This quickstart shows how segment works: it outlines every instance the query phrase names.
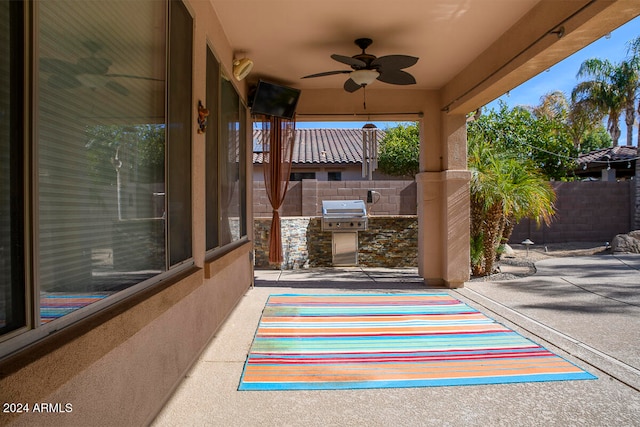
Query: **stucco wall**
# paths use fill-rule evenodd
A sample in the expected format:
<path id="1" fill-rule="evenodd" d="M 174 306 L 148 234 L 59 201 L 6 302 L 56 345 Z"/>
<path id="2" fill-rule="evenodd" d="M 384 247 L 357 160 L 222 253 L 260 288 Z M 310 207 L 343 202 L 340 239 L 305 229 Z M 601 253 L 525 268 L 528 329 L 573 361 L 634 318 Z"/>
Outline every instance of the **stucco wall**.
<path id="1" fill-rule="evenodd" d="M 101 322 L 99 313 L 91 319 L 100 326 L 84 331 L 69 329 L 59 334 L 56 350 L 34 348 L 31 352 L 32 360 L 27 364 L 24 360 L 4 365 L 0 385 L 0 402 L 43 402 L 71 404 L 71 412 L 55 414 L 31 412 L 18 418 L 13 425 L 20 426 L 48 425 L 81 426 L 123 426 L 146 425 L 154 418 L 217 329 L 252 283 L 252 270 L 247 268 L 251 246 L 247 243 L 210 264 L 204 269 L 195 268 L 159 292 L 132 305 L 117 309 L 109 320 Z M 215 277 L 207 278 L 209 271 L 216 271 Z M 0 420 L 0 424 L 10 420 L 8 416 Z"/>
<path id="2" fill-rule="evenodd" d="M 249 240 L 210 262 L 206 253 L 206 237 L 205 135 L 196 133 L 197 99 L 206 99 L 206 51 L 208 44 L 222 61 L 222 70 L 231 76 L 233 52 L 209 2 L 186 0 L 185 4 L 196 21 L 194 28 L 193 82 L 192 93 L 193 140 L 182 142 L 192 144 L 193 267 L 185 272 L 174 275 L 159 283 L 61 330 L 57 331 L 8 357 L 0 362 L 0 402 L 10 402 L 62 404 L 61 409 L 67 409 L 66 403 L 71 404 L 71 412 L 57 413 L 0 414 L 0 425 L 34 426 L 141 426 L 149 424 L 184 377 L 205 346 L 253 282 L 253 273 L 250 256 L 252 249 L 252 228 L 249 226 Z M 250 184 L 247 189 L 247 217 L 252 218 L 252 190 Z M 236 84 L 241 96 L 246 99 L 246 84 Z M 251 158 L 247 155 L 246 174 L 251 177 Z M 252 145 L 247 141 L 249 151 Z"/>

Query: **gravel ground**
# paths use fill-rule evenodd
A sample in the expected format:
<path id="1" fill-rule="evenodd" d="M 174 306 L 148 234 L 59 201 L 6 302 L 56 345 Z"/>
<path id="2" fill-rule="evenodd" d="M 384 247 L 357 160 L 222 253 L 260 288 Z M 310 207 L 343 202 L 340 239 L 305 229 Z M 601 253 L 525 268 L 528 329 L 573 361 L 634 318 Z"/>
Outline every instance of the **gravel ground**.
<path id="1" fill-rule="evenodd" d="M 500 260 L 496 263 L 497 273 L 488 276 L 480 277 L 472 277 L 470 281 L 498 281 L 515 279 L 532 275 L 536 272 L 535 262 L 550 258 L 559 257 L 584 256 L 606 254 L 612 253 L 610 247 L 606 247 L 604 242 L 570 242 L 568 243 L 558 243 L 542 245 L 534 245 L 530 246 L 528 251 L 524 245 L 518 244 L 510 245 L 511 250 L 501 256 Z"/>

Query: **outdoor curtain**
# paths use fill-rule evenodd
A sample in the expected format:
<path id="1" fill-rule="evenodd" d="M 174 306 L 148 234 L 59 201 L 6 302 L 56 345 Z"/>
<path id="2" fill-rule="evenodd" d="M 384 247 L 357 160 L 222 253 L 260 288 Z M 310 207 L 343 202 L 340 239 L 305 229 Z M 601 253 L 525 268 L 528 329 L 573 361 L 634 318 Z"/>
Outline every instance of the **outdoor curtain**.
<path id="1" fill-rule="evenodd" d="M 288 187 L 292 162 L 295 134 L 295 121 L 271 116 L 262 121 L 263 168 L 266 192 L 273 210 L 269 239 L 269 263 L 281 264 L 283 260 L 279 210 L 284 200 Z"/>

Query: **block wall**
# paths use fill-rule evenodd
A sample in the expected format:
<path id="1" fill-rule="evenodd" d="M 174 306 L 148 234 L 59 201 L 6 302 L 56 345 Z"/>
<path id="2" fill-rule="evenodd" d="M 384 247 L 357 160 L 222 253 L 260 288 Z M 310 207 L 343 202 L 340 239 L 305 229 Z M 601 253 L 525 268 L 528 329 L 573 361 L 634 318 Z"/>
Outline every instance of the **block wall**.
<path id="1" fill-rule="evenodd" d="M 616 234 L 627 233 L 632 230 L 640 228 L 640 193 L 637 189 L 635 180 L 616 182 L 552 182 L 553 187 L 557 194 L 556 215 L 551 225 L 538 227 L 534 220 L 525 219 L 515 227 L 510 243 L 518 243 L 528 238 L 536 243 L 591 242 L 610 242 Z M 374 199 L 377 203 L 367 205 L 368 213 L 373 217 L 416 215 L 416 181 L 326 181 L 304 180 L 290 183 L 290 189 L 281 210 L 281 217 L 321 217 L 322 200 L 339 200 L 358 199 L 366 201 L 368 189 L 375 191 Z M 271 209 L 264 187 L 264 182 L 255 181 L 254 186 L 254 217 L 271 217 Z M 316 227 L 315 222 L 311 221 L 310 227 Z"/>
<path id="2" fill-rule="evenodd" d="M 526 219 L 520 222 L 515 228 L 510 243 L 518 243 L 528 238 L 536 244 L 572 242 L 610 242 L 616 234 L 622 234 L 627 233 L 633 229 L 634 204 L 632 198 L 631 185 L 635 185 L 635 181 L 607 182 L 556 182 L 552 183 L 557 196 L 556 207 L 556 215 L 550 226 L 543 226 L 538 227 L 535 221 Z"/>
<path id="3" fill-rule="evenodd" d="M 373 200 L 375 203 L 367 204 L 367 209 L 371 215 L 417 215 L 416 194 L 416 181 L 328 181 L 304 180 L 291 183 L 280 212 L 281 216 L 321 216 L 322 200 L 351 200 L 358 199 L 366 201 L 369 189 L 375 192 Z M 266 192 L 263 181 L 254 181 L 254 217 L 270 217 L 272 212 Z"/>

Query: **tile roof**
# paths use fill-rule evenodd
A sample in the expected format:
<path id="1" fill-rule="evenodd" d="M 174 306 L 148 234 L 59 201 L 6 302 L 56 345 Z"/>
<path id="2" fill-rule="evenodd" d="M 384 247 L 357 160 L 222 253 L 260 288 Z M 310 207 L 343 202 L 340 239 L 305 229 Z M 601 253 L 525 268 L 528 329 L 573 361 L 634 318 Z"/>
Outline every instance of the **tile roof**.
<path id="1" fill-rule="evenodd" d="M 638 155 L 637 147 L 633 146 L 619 146 L 613 147 L 605 148 L 579 155 L 578 160 L 578 164 L 591 163 L 598 163 L 605 164 L 608 162 L 632 161 L 636 159 Z"/>
<path id="2" fill-rule="evenodd" d="M 296 129 L 294 146 L 293 159 L 293 164 L 362 164 L 362 129 Z M 262 164 L 261 130 L 254 130 L 253 139 L 253 163 Z M 385 132 L 377 129 L 379 142 L 383 137 Z"/>

